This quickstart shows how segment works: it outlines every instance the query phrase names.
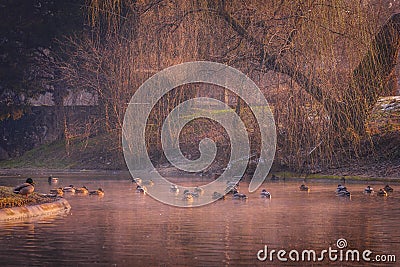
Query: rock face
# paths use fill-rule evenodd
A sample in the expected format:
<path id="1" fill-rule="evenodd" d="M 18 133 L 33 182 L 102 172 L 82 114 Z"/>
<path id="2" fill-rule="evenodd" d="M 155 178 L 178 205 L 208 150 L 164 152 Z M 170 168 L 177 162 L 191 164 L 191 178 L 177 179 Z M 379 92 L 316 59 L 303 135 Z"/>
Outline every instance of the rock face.
<path id="1" fill-rule="evenodd" d="M 62 198 L 54 202 L 41 204 L 30 206 L 7 208 L 0 209 L 0 221 L 17 219 L 33 217 L 57 213 L 67 212 L 72 208 L 66 199 Z"/>
<path id="2" fill-rule="evenodd" d="M 0 160 L 4 160 L 9 158 L 20 156 L 26 152 L 40 145 L 51 143 L 51 142 L 62 139 L 64 135 L 64 127 L 66 122 L 69 126 L 76 125 L 83 125 L 98 115 L 98 108 L 95 106 L 69 106 L 65 107 L 47 106 L 35 106 L 31 108 L 31 113 L 25 115 L 18 120 L 8 119 L 0 121 Z M 67 121 L 63 121 L 65 117 Z"/>

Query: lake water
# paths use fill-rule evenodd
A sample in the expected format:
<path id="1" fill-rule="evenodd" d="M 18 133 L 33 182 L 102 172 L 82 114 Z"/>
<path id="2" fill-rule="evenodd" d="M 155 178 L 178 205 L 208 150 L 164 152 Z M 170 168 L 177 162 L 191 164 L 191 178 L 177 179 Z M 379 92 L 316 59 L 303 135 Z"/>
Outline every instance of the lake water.
<path id="1" fill-rule="evenodd" d="M 361 266 L 366 264 L 361 258 L 363 250 L 372 250 L 369 258 L 374 259 L 376 254 L 395 255 L 400 262 L 400 186 L 393 185 L 395 190 L 389 197 L 368 196 L 361 193 L 368 183 L 346 183 L 352 194 L 351 199 L 334 196 L 337 182 L 310 182 L 311 192 L 301 192 L 298 188 L 300 181 L 268 182 L 255 194 L 248 194 L 249 199 L 245 201 L 228 198 L 203 207 L 191 208 L 177 208 L 160 203 L 149 196 L 137 193 L 134 186 L 125 175 L 65 175 L 60 177 L 59 185 L 64 186 L 71 184 L 78 186 L 86 185 L 91 190 L 101 187 L 105 190 L 105 197 L 65 195 L 72 207 L 69 213 L 16 221 L 0 222 L 0 266 L 173 266 L 255 266 L 283 266 L 274 253 L 272 262 L 268 259 L 262 262 L 257 259 L 257 253 L 267 245 L 269 254 L 272 249 L 287 251 L 286 258 L 291 250 L 300 251 L 300 258 L 303 250 L 315 250 L 319 258 L 321 250 L 336 249 L 338 257 L 340 252 L 337 246 L 337 239 L 346 239 L 348 245 L 340 251 L 360 250 L 360 262 L 339 261 L 329 261 L 326 253 L 324 262 L 294 262 L 290 259 L 284 265 L 295 266 L 323 266 L 327 265 L 346 266 Z M 47 192 L 56 186 L 47 185 L 47 178 L 36 178 L 36 192 Z M 21 177 L 11 178 L 2 177 L 0 185 L 14 185 L 25 180 Z M 272 193 L 272 199 L 261 199 L 259 193 L 263 187 Z M 193 183 L 193 178 L 178 178 L 185 184 Z M 239 187 L 243 192 L 247 191 L 248 184 L 242 182 Z M 382 183 L 371 184 L 376 190 L 382 187 Z M 369 266 L 383 266 L 375 261 L 368 263 Z M 207 181 L 196 179 L 195 184 L 201 184 Z M 395 266 L 395 262 L 386 265 Z"/>

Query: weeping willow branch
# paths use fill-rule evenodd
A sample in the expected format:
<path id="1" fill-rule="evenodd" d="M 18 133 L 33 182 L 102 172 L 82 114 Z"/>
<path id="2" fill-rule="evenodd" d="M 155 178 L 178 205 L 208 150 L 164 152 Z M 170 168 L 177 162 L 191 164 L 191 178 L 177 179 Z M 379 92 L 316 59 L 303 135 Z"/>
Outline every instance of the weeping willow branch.
<path id="1" fill-rule="evenodd" d="M 353 72 L 353 77 L 344 95 L 344 99 L 337 101 L 327 96 L 321 88 L 308 78 L 308 75 L 301 72 L 275 55 L 264 55 L 264 49 L 262 49 L 262 44 L 249 34 L 247 30 L 224 9 L 222 5 L 219 5 L 218 14 L 238 35 L 254 45 L 256 50 L 261 50 L 265 69 L 259 69 L 264 72 L 271 70 L 285 74 L 290 77 L 300 86 L 316 100 L 323 105 L 330 115 L 332 124 L 335 129 L 340 132 L 345 131 L 350 131 L 359 135 L 365 135 L 365 121 L 369 112 L 376 102 L 378 97 L 382 94 L 386 84 L 389 80 L 396 64 L 400 43 L 400 14 L 393 15 L 381 28 L 372 42 L 370 48 L 358 66 Z"/>

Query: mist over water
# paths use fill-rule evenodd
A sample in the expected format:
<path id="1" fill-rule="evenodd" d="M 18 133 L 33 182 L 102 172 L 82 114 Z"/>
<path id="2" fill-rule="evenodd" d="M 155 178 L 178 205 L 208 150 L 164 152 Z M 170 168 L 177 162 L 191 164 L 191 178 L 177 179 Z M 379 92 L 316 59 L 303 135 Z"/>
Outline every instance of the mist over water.
<path id="1" fill-rule="evenodd" d="M 64 195 L 73 208 L 66 214 L 0 223 L 0 261 L 2 266 L 92 265 L 107 266 L 170 266 L 279 265 L 277 259 L 273 263 L 257 261 L 257 252 L 266 245 L 271 249 L 299 250 L 312 249 L 318 252 L 329 247 L 334 247 L 338 238 L 346 238 L 349 249 L 368 250 L 381 254 L 396 254 L 400 249 L 400 231 L 398 227 L 400 193 L 396 189 L 388 198 L 364 195 L 362 192 L 367 183 L 356 183 L 346 185 L 352 193 L 351 199 L 335 197 L 336 182 L 308 183 L 311 189 L 310 193 L 298 191 L 299 182 L 267 182 L 255 193 L 247 194 L 248 183 L 241 183 L 239 189 L 250 197 L 247 201 L 233 200 L 229 195 L 226 199 L 202 207 L 192 208 L 179 208 L 160 203 L 149 196 L 137 193 L 134 185 L 126 177 L 108 176 L 98 176 L 94 177 L 70 175 L 61 177 L 58 186 L 85 185 L 92 190 L 102 187 L 105 191 L 105 197 L 90 196 Z M 204 184 L 209 179 L 187 178 L 170 178 L 171 181 L 192 186 Z M 47 178 L 35 179 L 38 183 L 36 188 L 37 192 L 45 192 L 54 187 L 47 184 Z M 19 178 L 0 178 L 0 185 L 14 185 Z M 265 187 L 272 195 L 271 199 L 260 199 L 260 190 Z M 340 264 L 326 261 L 322 263 L 296 263 L 302 265 L 317 265 Z M 347 266 L 359 266 L 361 263 L 343 262 Z M 383 184 L 371 184 L 377 191 Z M 289 261 L 286 265 L 297 265 Z M 206 191 L 202 197 L 209 197 Z"/>

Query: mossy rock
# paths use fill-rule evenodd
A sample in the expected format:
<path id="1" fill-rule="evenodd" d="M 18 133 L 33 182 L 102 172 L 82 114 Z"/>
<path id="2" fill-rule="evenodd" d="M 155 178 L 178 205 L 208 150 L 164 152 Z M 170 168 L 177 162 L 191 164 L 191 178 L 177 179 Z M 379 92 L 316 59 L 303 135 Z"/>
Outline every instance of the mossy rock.
<path id="1" fill-rule="evenodd" d="M 60 198 L 45 196 L 43 195 L 35 192 L 29 195 L 28 197 L 13 193 L 13 188 L 11 187 L 0 186 L 0 208 L 5 208 L 20 207 L 33 205 L 53 202 L 59 199 Z"/>

